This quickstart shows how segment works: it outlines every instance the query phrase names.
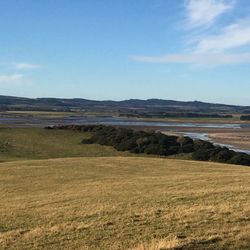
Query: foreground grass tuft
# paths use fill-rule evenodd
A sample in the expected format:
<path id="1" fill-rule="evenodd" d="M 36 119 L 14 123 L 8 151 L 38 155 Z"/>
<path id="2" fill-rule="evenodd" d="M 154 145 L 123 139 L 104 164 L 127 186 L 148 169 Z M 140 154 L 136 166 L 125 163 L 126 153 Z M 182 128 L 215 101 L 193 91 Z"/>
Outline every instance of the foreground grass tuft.
<path id="1" fill-rule="evenodd" d="M 179 239 L 175 236 L 171 236 L 169 237 L 164 239 L 158 240 L 153 240 L 153 241 L 149 243 L 141 244 L 137 247 L 131 250 L 159 250 L 176 249 L 182 247 L 183 245 Z"/>

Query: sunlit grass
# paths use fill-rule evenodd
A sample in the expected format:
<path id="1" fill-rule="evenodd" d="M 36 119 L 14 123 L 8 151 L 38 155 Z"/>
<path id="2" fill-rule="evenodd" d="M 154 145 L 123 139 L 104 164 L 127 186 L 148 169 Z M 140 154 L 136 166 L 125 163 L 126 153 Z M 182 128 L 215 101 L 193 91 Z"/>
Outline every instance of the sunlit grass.
<path id="1" fill-rule="evenodd" d="M 250 241 L 249 235 L 250 231 L 250 169 L 246 167 L 209 163 L 156 158 L 114 157 L 83 157 L 46 160 L 10 162 L 0 164 L 0 195 L 1 199 L 0 208 L 0 248 L 5 249 L 146 249 L 187 249 L 249 249 Z"/>
<path id="2" fill-rule="evenodd" d="M 0 162 L 27 159 L 40 159 L 57 158 L 68 157 L 91 156 L 106 156 L 129 155 L 125 152 L 119 152 L 111 147 L 107 147 L 98 145 L 82 145 L 82 140 L 87 138 L 91 135 L 88 133 L 82 133 L 74 131 L 52 130 L 47 130 L 40 128 L 16 128 L 0 127 Z M 8 150 L 1 150 L 1 145 L 8 145 Z"/>

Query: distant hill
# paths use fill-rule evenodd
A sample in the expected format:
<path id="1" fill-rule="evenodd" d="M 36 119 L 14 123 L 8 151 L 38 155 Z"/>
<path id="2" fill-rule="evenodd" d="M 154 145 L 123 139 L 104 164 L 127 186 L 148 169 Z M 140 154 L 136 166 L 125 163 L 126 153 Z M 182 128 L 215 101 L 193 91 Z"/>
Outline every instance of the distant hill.
<path id="1" fill-rule="evenodd" d="M 69 99 L 61 98 L 30 98 L 7 96 L 0 95 L 0 110 L 33 110 L 42 111 L 40 110 L 49 111 L 76 111 L 80 110 L 95 111 L 111 111 L 130 112 L 128 113 L 135 112 L 182 112 L 222 112 L 226 113 L 233 112 L 247 113 L 250 112 L 250 106 L 243 106 L 219 104 L 209 103 L 197 101 L 187 101 L 189 102 L 180 101 L 157 99 L 139 100 L 141 99 L 133 99 L 121 101 L 111 101 L 107 100 L 103 101 L 90 100 L 78 98 Z"/>

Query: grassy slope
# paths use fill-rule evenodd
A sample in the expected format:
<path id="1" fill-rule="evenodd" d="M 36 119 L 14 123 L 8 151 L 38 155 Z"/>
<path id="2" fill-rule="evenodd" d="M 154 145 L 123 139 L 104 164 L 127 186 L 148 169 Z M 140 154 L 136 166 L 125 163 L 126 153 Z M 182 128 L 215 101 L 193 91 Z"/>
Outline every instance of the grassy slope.
<path id="1" fill-rule="evenodd" d="M 117 151 L 111 147 L 107 147 L 98 145 L 85 145 L 81 144 L 82 139 L 91 136 L 87 133 L 81 133 L 72 131 L 47 130 L 39 128 L 14 128 L 0 127 L 0 143 L 9 143 L 8 150 L 5 152 L 1 152 L 1 146 L 0 149 L 0 162 L 7 161 L 19 160 L 32 159 L 41 159 L 56 158 L 69 157 L 92 156 L 115 156 L 120 155 L 124 156 L 129 154 L 128 153 L 122 152 Z"/>
<path id="2" fill-rule="evenodd" d="M 250 241 L 249 235 L 250 231 L 250 168 L 218 164 L 154 158 L 112 157 L 87 157 L 83 158 L 70 158 L 46 160 L 10 162 L 0 164 L 0 248 L 7 249 L 127 249 L 131 248 L 144 249 L 147 244 L 151 242 L 152 246 L 171 247 L 182 246 L 186 249 L 249 249 Z"/>

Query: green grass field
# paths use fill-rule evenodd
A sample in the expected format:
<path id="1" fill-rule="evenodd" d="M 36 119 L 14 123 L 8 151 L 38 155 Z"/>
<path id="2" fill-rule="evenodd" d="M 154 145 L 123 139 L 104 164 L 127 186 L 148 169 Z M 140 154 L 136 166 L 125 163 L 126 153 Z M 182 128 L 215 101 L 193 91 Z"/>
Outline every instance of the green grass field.
<path id="1" fill-rule="evenodd" d="M 0 166 L 0 249 L 61 249 L 116 250 L 120 249 L 143 250 L 178 249 L 249 249 L 250 243 L 250 168 L 221 164 L 149 157 L 134 157 L 130 154 L 118 152 L 111 148 L 98 145 L 82 145 L 80 141 L 90 135 L 71 131 L 65 131 L 34 129 L 13 129 L 1 127 L 0 132 L 0 141 L 4 142 L 0 156 L 1 161 Z"/>
<path id="2" fill-rule="evenodd" d="M 47 130 L 39 128 L 16 128 L 0 127 L 0 162 L 17 160 L 36 159 L 48 159 L 53 158 L 95 156 L 125 156 L 130 154 L 123 152 L 119 152 L 112 148 L 98 145 L 84 145 L 80 142 L 84 139 L 88 138 L 91 134 L 72 131 L 54 130 Z M 1 144 L 3 148 L 1 151 Z"/>

